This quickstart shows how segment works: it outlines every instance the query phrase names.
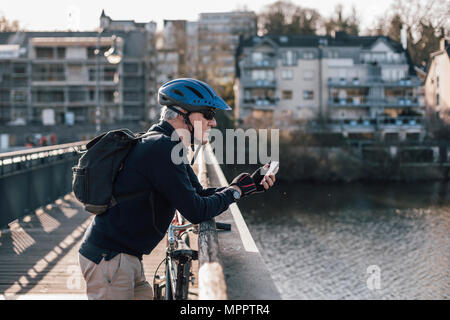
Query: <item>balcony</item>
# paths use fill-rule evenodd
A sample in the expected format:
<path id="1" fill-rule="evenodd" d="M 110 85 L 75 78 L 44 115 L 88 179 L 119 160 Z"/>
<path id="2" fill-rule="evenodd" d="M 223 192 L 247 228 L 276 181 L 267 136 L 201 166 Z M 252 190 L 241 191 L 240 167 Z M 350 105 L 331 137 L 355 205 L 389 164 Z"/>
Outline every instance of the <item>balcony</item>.
<path id="1" fill-rule="evenodd" d="M 412 78 L 414 79 L 410 79 L 390 80 L 383 80 L 383 85 L 386 87 L 418 87 L 422 86 L 420 79 L 416 78 Z"/>
<path id="2" fill-rule="evenodd" d="M 385 106 L 388 107 L 419 107 L 419 103 L 417 98 L 411 97 L 389 97 L 385 99 Z"/>
<path id="3" fill-rule="evenodd" d="M 384 64 L 393 65 L 400 65 L 407 64 L 407 61 L 405 57 L 401 56 L 402 57 L 395 58 L 391 58 L 385 57 L 374 59 L 361 57 L 360 62 L 362 64 L 371 64 L 375 62 L 379 64 L 380 65 L 386 65 Z"/>
<path id="4" fill-rule="evenodd" d="M 422 117 L 414 116 L 402 116 L 395 118 L 384 116 L 374 118 L 345 119 L 331 119 L 326 122 L 334 132 L 344 132 L 342 131 L 350 132 L 371 133 L 380 130 L 388 130 L 393 132 L 400 131 L 407 129 L 423 130 L 424 119 Z"/>
<path id="5" fill-rule="evenodd" d="M 245 80 L 241 82 L 241 83 L 244 88 L 276 88 L 276 80 Z"/>
<path id="6" fill-rule="evenodd" d="M 328 105 L 331 107 L 368 107 L 371 105 L 370 104 L 366 97 L 362 97 L 360 96 L 358 97 L 337 98 L 334 98 L 328 99 Z"/>
<path id="7" fill-rule="evenodd" d="M 410 87 L 420 87 L 422 84 L 419 78 L 393 80 L 387 79 L 383 79 L 379 77 L 370 77 L 366 79 L 352 78 L 354 79 L 340 78 L 328 78 L 328 87 L 345 88 L 351 88 L 370 87 L 374 86 L 395 87 L 407 88 Z"/>
<path id="8" fill-rule="evenodd" d="M 335 126 L 346 127 L 352 127 L 359 128 L 363 127 L 366 128 L 373 129 L 377 123 L 377 120 L 372 118 L 361 118 L 359 119 L 329 119 L 328 123 Z"/>
<path id="9" fill-rule="evenodd" d="M 334 78 L 328 78 L 328 87 L 333 87 L 344 88 L 342 87 L 349 88 L 353 88 L 368 87 L 370 86 L 370 82 L 366 80 L 362 80 L 358 78 L 349 79 L 343 78 L 336 79 Z"/>
<path id="10" fill-rule="evenodd" d="M 419 107 L 419 103 L 417 98 L 411 97 L 389 97 L 385 99 L 373 99 L 363 96 L 358 97 L 334 98 L 328 99 L 328 106 L 337 108 L 340 107 L 357 107 L 385 107 L 394 108 L 415 107 Z"/>
<path id="11" fill-rule="evenodd" d="M 64 72 L 45 73 L 35 72 L 32 75 L 32 81 L 35 82 L 59 82 L 66 81 L 66 76 Z"/>
<path id="12" fill-rule="evenodd" d="M 243 99 L 242 103 L 242 107 L 247 108 L 257 109 L 266 110 L 272 110 L 277 106 L 278 98 L 251 98 L 247 99 Z"/>
<path id="13" fill-rule="evenodd" d="M 383 127 L 422 127 L 424 122 L 424 121 L 423 117 L 417 116 L 400 116 L 396 118 L 388 117 L 384 116 L 382 117 L 378 117 L 377 122 L 378 120 L 378 126 Z"/>
<path id="14" fill-rule="evenodd" d="M 255 60 L 247 59 L 243 61 L 242 67 L 245 68 L 276 68 L 277 66 L 276 60 L 272 59 Z"/>

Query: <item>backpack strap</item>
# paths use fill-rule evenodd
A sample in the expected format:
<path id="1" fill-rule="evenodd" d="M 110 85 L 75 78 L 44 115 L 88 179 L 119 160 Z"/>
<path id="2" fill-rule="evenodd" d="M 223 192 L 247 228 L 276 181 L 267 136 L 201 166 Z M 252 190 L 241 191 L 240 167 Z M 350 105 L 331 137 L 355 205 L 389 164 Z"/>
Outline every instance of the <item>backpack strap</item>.
<path id="1" fill-rule="evenodd" d="M 138 137 L 137 135 L 136 139 L 140 139 L 145 138 L 149 136 L 160 134 L 162 134 L 161 132 L 155 131 L 150 131 L 148 132 L 142 133 L 138 133 Z"/>
<path id="2" fill-rule="evenodd" d="M 112 196 L 110 201 L 109 208 L 110 208 L 124 201 L 128 200 L 147 194 L 151 193 L 151 197 L 152 207 L 154 206 L 153 201 L 153 195 L 152 197 L 153 192 L 149 190 L 143 190 L 145 191 L 141 191 L 129 194 L 117 196 Z M 136 140 L 144 138 L 150 136 L 154 135 L 161 134 L 161 132 L 155 131 L 151 131 L 143 133 L 138 133 L 136 138 L 134 139 Z"/>

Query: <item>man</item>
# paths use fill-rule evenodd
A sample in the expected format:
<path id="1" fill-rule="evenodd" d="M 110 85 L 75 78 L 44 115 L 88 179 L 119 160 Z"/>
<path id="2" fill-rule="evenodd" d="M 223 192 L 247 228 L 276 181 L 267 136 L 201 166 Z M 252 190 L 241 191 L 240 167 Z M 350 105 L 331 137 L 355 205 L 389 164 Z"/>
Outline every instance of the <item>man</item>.
<path id="1" fill-rule="evenodd" d="M 211 219 L 227 209 L 229 205 L 241 197 L 269 189 L 275 181 L 275 175 L 264 177 L 259 169 L 251 176 L 246 173 L 239 174 L 228 187 L 203 189 L 187 160 L 179 163 L 175 158 L 187 156 L 173 151 L 180 141 L 188 148 L 197 140 L 201 144 L 207 143 L 207 131 L 217 125 L 214 116 L 216 110 L 232 110 L 209 85 L 194 79 L 176 79 L 163 85 L 158 92 L 158 100 L 163 106 L 160 122 L 152 126 L 149 130 L 157 133 L 140 140 L 127 157 L 114 185 L 114 195 L 138 194 L 143 190 L 149 190 L 149 194 L 137 196 L 121 202 L 100 215 L 96 216 L 86 231 L 79 253 L 79 263 L 87 285 L 87 294 L 89 299 L 153 299 L 152 286 L 145 279 L 141 256 L 150 253 L 163 238 L 174 215 L 176 209 L 193 224 Z M 184 130 L 190 133 L 189 138 L 177 133 Z M 194 131 L 194 126 L 201 129 Z"/>

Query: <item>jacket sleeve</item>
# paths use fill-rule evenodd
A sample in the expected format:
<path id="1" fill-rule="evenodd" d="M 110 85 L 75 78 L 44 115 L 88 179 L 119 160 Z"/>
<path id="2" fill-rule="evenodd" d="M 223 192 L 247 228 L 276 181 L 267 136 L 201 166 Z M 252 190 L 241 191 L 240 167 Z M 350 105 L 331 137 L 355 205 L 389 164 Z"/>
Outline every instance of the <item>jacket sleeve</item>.
<path id="1" fill-rule="evenodd" d="M 171 202 L 174 207 L 186 218 L 193 223 L 199 223 L 210 219 L 220 214 L 228 208 L 230 204 L 234 202 L 232 190 L 225 188 L 210 195 L 204 196 L 200 195 L 191 182 L 188 170 L 184 164 L 175 164 L 171 158 L 171 154 L 174 143 L 169 141 L 161 141 L 157 150 L 159 156 L 153 157 L 152 163 L 154 163 L 149 172 L 154 188 Z M 197 188 L 201 187 L 197 178 L 195 185 L 198 183 Z"/>
<path id="2" fill-rule="evenodd" d="M 186 165 L 187 172 L 192 185 L 196 190 L 199 195 L 204 196 L 208 196 L 212 195 L 217 192 L 220 192 L 226 189 L 228 186 L 217 188 L 212 187 L 210 188 L 203 188 L 198 179 L 191 166 L 190 165 Z"/>

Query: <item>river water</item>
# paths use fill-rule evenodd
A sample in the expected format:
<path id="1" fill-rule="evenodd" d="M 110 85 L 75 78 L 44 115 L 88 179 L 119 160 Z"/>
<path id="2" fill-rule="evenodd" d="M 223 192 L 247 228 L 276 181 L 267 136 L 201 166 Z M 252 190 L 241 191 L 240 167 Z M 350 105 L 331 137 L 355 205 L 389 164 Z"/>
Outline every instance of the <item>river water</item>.
<path id="1" fill-rule="evenodd" d="M 410 184 L 394 183 L 376 184 L 370 183 L 326 184 L 286 183 L 280 182 L 269 192 L 258 194 L 240 201 L 239 206 L 247 224 L 281 294 L 283 299 L 449 299 L 450 293 L 450 237 L 450 183 L 419 183 Z"/>

